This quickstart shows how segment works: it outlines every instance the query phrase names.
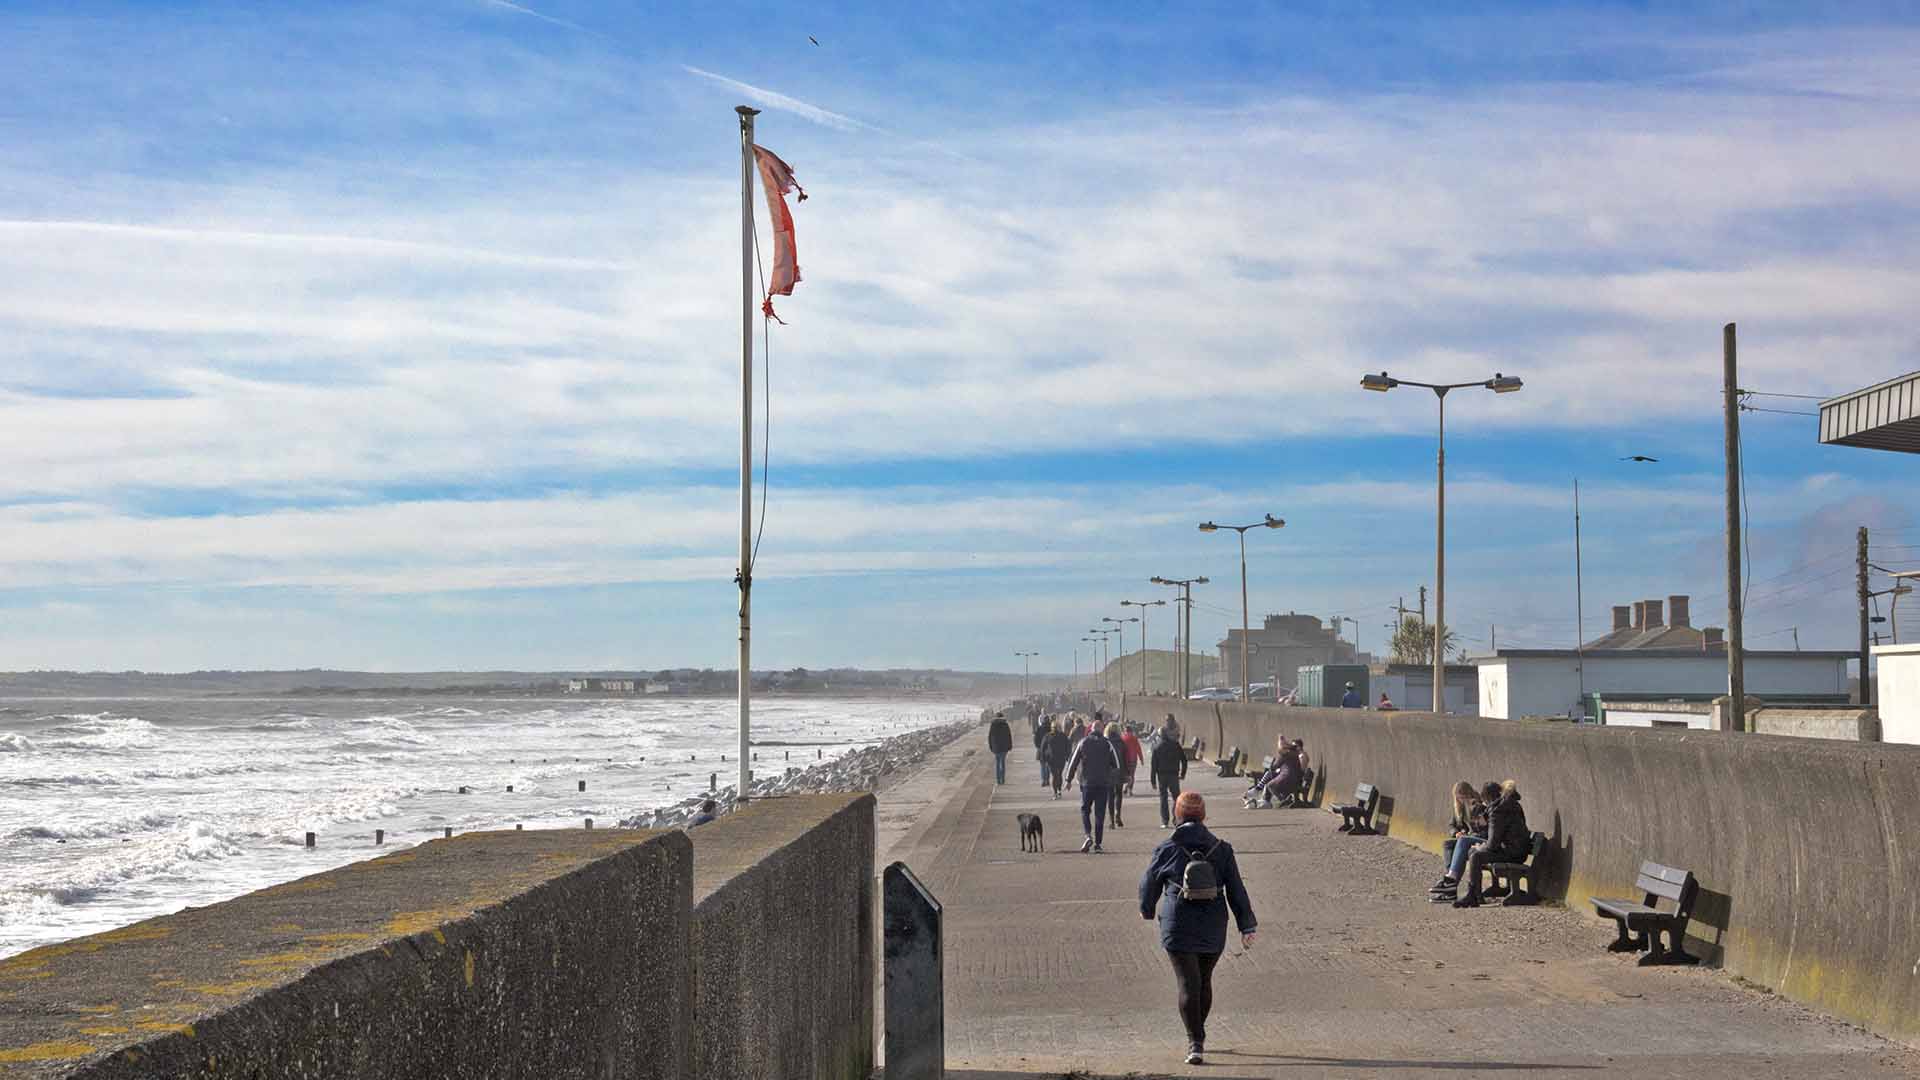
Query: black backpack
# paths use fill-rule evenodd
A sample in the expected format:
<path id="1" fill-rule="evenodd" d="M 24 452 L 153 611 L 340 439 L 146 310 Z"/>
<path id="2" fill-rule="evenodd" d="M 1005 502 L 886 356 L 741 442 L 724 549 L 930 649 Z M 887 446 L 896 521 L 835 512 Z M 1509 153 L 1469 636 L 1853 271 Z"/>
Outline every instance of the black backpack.
<path id="1" fill-rule="evenodd" d="M 1187 859 L 1178 893 L 1182 900 L 1197 902 L 1211 902 L 1221 897 L 1217 870 L 1209 860 L 1222 841 L 1216 840 L 1215 844 L 1203 854 L 1197 854 L 1191 849 L 1183 849 Z"/>

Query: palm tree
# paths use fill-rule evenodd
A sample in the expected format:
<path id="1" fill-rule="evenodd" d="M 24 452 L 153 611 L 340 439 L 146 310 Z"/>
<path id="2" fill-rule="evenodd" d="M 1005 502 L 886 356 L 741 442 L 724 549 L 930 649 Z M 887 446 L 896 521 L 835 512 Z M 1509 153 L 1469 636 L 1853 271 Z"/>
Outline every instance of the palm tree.
<path id="1" fill-rule="evenodd" d="M 1393 662 L 1405 664 L 1431 664 L 1433 660 L 1433 626 L 1414 617 L 1406 617 L 1402 621 L 1392 636 L 1390 647 Z M 1444 646 L 1449 653 L 1457 651 L 1458 641 L 1456 633 L 1450 629 L 1445 633 Z"/>

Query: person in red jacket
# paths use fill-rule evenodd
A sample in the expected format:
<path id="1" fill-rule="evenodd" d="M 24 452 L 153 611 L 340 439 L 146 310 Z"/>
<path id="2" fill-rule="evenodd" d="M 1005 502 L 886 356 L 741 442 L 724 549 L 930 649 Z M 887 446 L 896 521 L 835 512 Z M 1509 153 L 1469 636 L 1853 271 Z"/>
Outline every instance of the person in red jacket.
<path id="1" fill-rule="evenodd" d="M 1120 736 L 1126 752 L 1125 768 L 1126 772 L 1125 785 L 1128 794 L 1132 793 L 1136 768 L 1144 758 L 1143 747 L 1134 729 L 1134 725 L 1128 724 Z"/>

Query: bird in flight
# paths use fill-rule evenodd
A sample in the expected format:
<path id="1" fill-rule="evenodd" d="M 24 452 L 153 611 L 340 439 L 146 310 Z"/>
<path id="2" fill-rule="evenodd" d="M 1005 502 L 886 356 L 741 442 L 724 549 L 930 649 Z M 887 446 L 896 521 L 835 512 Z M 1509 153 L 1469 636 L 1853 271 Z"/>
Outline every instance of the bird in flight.
<path id="1" fill-rule="evenodd" d="M 817 39 L 810 34 L 807 39 L 816 47 L 820 45 Z"/>
<path id="2" fill-rule="evenodd" d="M 1658 463 L 1659 459 L 1649 456 L 1636 454 L 1618 459 L 1624 461 Z"/>

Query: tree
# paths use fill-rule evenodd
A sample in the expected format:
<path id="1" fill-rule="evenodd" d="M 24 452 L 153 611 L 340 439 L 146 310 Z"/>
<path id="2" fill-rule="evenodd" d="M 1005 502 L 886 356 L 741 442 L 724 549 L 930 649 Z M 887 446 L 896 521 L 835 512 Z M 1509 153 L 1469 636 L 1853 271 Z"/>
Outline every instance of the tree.
<path id="1" fill-rule="evenodd" d="M 1429 664 L 1433 662 L 1433 626 L 1414 617 L 1406 617 L 1395 632 L 1390 643 L 1392 662 L 1407 664 Z M 1456 652 L 1458 647 L 1457 633 L 1450 629 L 1445 634 L 1445 646 L 1448 652 Z"/>

